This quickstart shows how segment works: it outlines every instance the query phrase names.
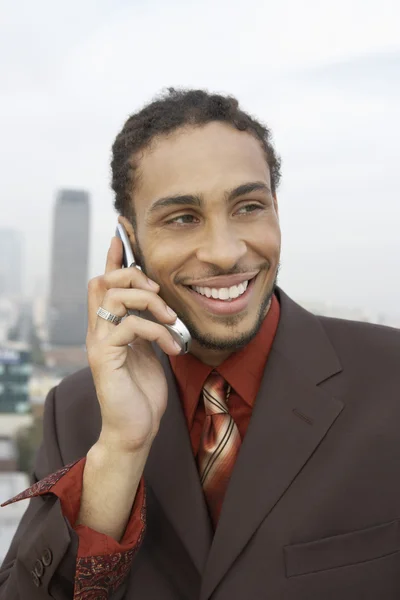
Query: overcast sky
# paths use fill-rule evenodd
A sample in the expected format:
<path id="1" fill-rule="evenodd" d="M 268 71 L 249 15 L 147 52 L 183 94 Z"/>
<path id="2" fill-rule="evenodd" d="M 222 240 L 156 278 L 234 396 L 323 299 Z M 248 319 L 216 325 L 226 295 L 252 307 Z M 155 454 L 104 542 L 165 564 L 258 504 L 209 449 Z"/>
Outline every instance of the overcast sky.
<path id="1" fill-rule="evenodd" d="M 48 280 L 52 214 L 56 190 L 61 187 L 85 188 L 91 193 L 91 276 L 103 271 L 105 255 L 116 223 L 109 183 L 110 145 L 126 118 L 166 86 L 201 87 L 237 95 L 244 108 L 272 127 L 276 146 L 283 159 L 283 178 L 279 196 L 283 243 L 281 286 L 297 301 L 325 302 L 400 316 L 400 212 L 399 183 L 400 95 L 400 3 L 396 0 L 282 0 L 276 1 L 192 0 L 70 0 L 67 4 L 50 0 L 0 0 L 0 96 L 1 226 L 20 229 L 26 237 L 26 279 L 29 292 L 39 292 Z"/>

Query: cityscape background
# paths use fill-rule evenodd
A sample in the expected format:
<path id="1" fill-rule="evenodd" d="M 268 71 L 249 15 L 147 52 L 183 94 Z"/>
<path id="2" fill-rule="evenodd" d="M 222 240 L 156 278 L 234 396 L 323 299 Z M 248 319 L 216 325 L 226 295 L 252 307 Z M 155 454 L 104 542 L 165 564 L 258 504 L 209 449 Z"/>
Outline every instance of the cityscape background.
<path id="1" fill-rule="evenodd" d="M 296 300 L 315 313 L 400 327 L 400 207 L 398 187 L 398 140 L 400 136 L 400 4 L 394 0 L 360 0 L 327 2 L 286 0 L 276 3 L 249 0 L 245 2 L 172 0 L 168 3 L 119 0 L 72 0 L 66 5 L 43 0 L 37 2 L 0 0 L 0 64 L 1 80 L 0 113 L 1 207 L 0 236 L 0 503 L 26 487 L 41 434 L 44 401 L 48 391 L 66 375 L 86 366 L 86 295 L 88 278 L 103 272 L 105 257 L 116 221 L 109 181 L 110 146 L 126 118 L 165 87 L 200 87 L 237 96 L 243 107 L 272 128 L 275 144 L 283 159 L 283 179 L 278 196 L 283 239 L 282 264 L 279 285 Z M 0 510 L 0 563 L 26 505 L 21 503 Z"/>

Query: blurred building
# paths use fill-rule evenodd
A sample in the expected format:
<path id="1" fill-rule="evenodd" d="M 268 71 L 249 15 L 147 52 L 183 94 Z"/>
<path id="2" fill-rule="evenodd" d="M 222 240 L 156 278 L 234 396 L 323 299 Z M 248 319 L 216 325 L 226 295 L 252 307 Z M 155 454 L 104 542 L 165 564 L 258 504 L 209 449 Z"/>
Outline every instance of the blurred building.
<path id="1" fill-rule="evenodd" d="M 49 332 L 48 323 L 48 317 L 49 305 L 47 293 L 44 282 L 38 281 L 35 286 L 35 291 L 32 303 L 33 321 L 36 332 L 41 341 L 47 341 Z"/>
<path id="2" fill-rule="evenodd" d="M 0 436 L 4 436 L 13 438 L 21 427 L 25 427 L 30 425 L 32 421 L 29 386 L 32 371 L 31 354 L 26 344 L 6 341 L 0 344 Z"/>
<path id="3" fill-rule="evenodd" d="M 0 296 L 17 297 L 22 294 L 22 280 L 23 258 L 23 239 L 20 232 L 10 229 L 0 229 Z"/>
<path id="4" fill-rule="evenodd" d="M 87 354 L 85 346 L 69 347 L 62 347 L 54 347 L 44 350 L 45 359 L 47 367 L 52 370 L 52 372 L 62 377 L 69 375 L 79 370 L 88 366 Z"/>
<path id="5" fill-rule="evenodd" d="M 87 324 L 87 292 L 89 249 L 89 220 L 90 216 L 89 197 L 87 191 L 66 189 L 60 191 L 57 197 L 54 216 L 53 232 L 51 256 L 52 256 L 49 307 L 49 344 L 56 346 L 77 346 L 85 344 Z"/>
<path id="6" fill-rule="evenodd" d="M 18 316 L 18 307 L 15 301 L 12 301 L 11 298 L 1 297 L 0 300 L 0 344 L 8 340 L 10 330 L 15 323 Z"/>
<path id="7" fill-rule="evenodd" d="M 29 398 L 29 382 L 32 372 L 31 355 L 30 351 L 25 344 L 9 342 L 0 346 L 0 413 L 17 414 L 25 414 L 30 411 Z"/>
<path id="8" fill-rule="evenodd" d="M 28 346 L 31 344 L 32 331 L 34 331 L 32 301 L 24 299 L 19 301 L 16 307 L 18 312 L 15 321 L 8 331 L 8 340 L 24 343 Z"/>

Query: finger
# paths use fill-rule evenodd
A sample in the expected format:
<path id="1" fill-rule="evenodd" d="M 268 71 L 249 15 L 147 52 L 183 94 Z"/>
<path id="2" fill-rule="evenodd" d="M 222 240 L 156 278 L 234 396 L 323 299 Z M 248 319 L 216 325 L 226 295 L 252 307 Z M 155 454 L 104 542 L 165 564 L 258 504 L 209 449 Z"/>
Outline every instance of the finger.
<path id="1" fill-rule="evenodd" d="M 144 311 L 148 310 L 159 322 L 172 324 L 177 318 L 176 314 L 156 293 L 138 289 L 126 289 L 114 288 L 107 291 L 102 302 L 102 307 L 111 313 L 120 317 L 124 317 L 129 310 Z M 100 337 L 110 332 L 110 327 L 115 327 L 115 325 L 99 316 L 95 328 Z"/>
<path id="2" fill-rule="evenodd" d="M 134 342 L 136 338 L 150 342 L 154 342 L 158 344 L 161 349 L 167 354 L 172 355 L 176 355 L 180 353 L 180 348 L 166 328 L 159 324 L 149 321 L 137 316 L 130 315 L 119 325 L 111 332 L 106 341 L 107 345 L 119 347 L 128 345 Z"/>
<path id="3" fill-rule="evenodd" d="M 117 269 L 121 269 L 123 261 L 123 248 L 122 241 L 118 237 L 114 236 L 111 240 L 110 246 L 107 255 L 105 273 L 108 273 Z"/>
<path id="4" fill-rule="evenodd" d="M 159 285 L 155 282 L 147 277 L 142 271 L 134 267 L 123 269 L 119 268 L 104 275 L 93 278 L 89 281 L 88 288 L 88 323 L 90 332 L 94 330 L 97 320 L 97 311 L 99 307 L 103 305 L 103 300 L 107 290 L 115 288 L 140 288 L 155 292 L 159 292 Z"/>
<path id="5" fill-rule="evenodd" d="M 142 288 L 154 291 L 159 291 L 159 285 L 154 281 L 148 278 L 142 271 L 135 267 L 130 267 L 128 268 L 113 270 L 105 274 L 103 278 L 105 289 L 120 288 Z"/>

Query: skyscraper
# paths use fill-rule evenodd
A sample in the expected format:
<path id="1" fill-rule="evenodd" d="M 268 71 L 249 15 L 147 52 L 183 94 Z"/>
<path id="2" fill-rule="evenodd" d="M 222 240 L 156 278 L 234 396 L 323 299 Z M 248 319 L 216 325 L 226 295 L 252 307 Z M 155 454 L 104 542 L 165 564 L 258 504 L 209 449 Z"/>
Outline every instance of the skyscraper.
<path id="1" fill-rule="evenodd" d="M 89 196 L 86 191 L 65 189 L 60 191 L 57 196 L 54 217 L 52 248 L 50 295 L 50 313 L 49 340 L 52 345 L 69 346 L 77 346 L 85 344 L 87 324 L 87 291 L 89 247 L 89 219 L 90 215 Z"/>
<path id="2" fill-rule="evenodd" d="M 20 232 L 10 229 L 0 229 L 0 295 L 7 296 L 20 296 L 22 292 L 22 236 Z"/>

